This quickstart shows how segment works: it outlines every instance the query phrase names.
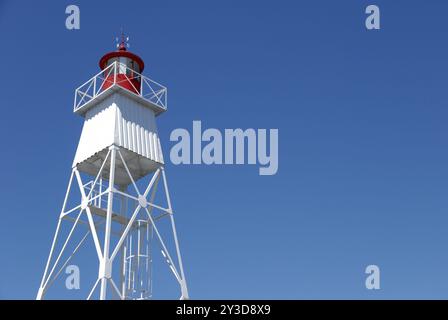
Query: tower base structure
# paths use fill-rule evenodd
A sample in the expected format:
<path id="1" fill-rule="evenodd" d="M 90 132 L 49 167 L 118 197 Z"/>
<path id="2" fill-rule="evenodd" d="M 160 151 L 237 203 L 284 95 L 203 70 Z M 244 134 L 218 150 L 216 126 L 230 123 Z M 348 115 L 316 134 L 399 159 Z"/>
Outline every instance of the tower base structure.
<path id="1" fill-rule="evenodd" d="M 88 246 L 88 239 L 92 239 L 98 261 L 98 275 L 86 298 L 91 299 L 151 299 L 153 282 L 152 271 L 153 247 L 158 243 L 164 260 L 179 286 L 181 300 L 189 298 L 176 229 L 166 175 L 163 163 L 156 164 L 149 182 L 142 187 L 134 177 L 141 177 L 138 166 L 131 163 L 139 157 L 128 150 L 112 144 L 105 152 L 96 154 L 96 161 L 102 162 L 94 176 L 90 168 L 87 174 L 82 163 L 78 164 L 73 167 L 50 252 L 37 296 L 38 300 L 43 299 L 56 280 L 60 277 L 64 270 L 83 247 Z M 160 232 L 159 223 L 164 220 L 169 220 L 169 236 Z M 61 232 L 61 225 L 65 220 L 72 224 L 66 237 Z M 85 227 L 85 232 L 79 241 L 74 241 L 75 230 Z M 160 194 L 165 200 L 165 205 L 156 203 Z M 92 179 L 88 181 L 82 180 L 85 175 Z M 161 187 L 164 192 L 157 192 Z M 79 194 L 73 197 L 73 193 Z"/>

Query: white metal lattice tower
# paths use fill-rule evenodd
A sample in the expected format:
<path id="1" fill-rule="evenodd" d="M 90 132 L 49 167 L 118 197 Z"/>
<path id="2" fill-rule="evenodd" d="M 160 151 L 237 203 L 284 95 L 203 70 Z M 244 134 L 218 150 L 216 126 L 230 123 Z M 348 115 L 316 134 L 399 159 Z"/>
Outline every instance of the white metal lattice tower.
<path id="1" fill-rule="evenodd" d="M 153 242 L 157 242 L 160 247 L 163 257 L 179 285 L 181 299 L 189 299 L 164 166 L 164 161 L 156 124 L 156 117 L 165 111 L 167 106 L 167 89 L 158 83 L 143 76 L 144 63 L 141 58 L 127 50 L 126 41 L 123 36 L 117 50 L 104 55 L 100 61 L 101 71 L 75 91 L 74 113 L 83 116 L 85 120 L 72 168 L 72 172 L 48 259 L 36 299 L 43 299 L 48 290 L 74 256 L 85 244 L 87 239 L 92 239 L 98 260 L 98 277 L 86 298 L 108 299 L 114 297 L 121 299 L 146 299 L 152 297 L 152 262 Z M 63 263 L 62 256 L 66 254 L 75 229 L 84 225 L 86 233 Z M 159 221 L 169 219 L 170 236 L 165 238 L 158 228 Z M 67 236 L 62 236 L 60 230 L 63 221 L 71 222 L 71 229 Z M 157 189 L 162 189 L 166 205 L 156 204 Z M 149 182 L 142 187 L 140 182 L 150 176 Z M 72 190 L 78 191 L 79 195 L 71 199 Z M 173 253 L 169 250 L 167 241 L 171 242 Z"/>

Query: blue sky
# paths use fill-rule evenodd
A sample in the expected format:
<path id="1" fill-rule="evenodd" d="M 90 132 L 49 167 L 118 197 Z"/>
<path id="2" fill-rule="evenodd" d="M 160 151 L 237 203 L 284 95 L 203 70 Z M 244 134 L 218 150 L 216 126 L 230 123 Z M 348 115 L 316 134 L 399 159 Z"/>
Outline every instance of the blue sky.
<path id="1" fill-rule="evenodd" d="M 311 299 L 448 298 L 448 202 L 447 95 L 448 53 L 446 17 L 447 1 L 196 1 L 102 1 L 75 1 L 81 11 L 81 30 L 71 32 L 65 28 L 65 8 L 71 1 L 1 1 L 0 5 L 1 55 L 3 75 L 0 79 L 0 133 L 2 137 L 0 208 L 0 298 L 34 299 L 51 242 L 82 126 L 82 119 L 72 113 L 73 90 L 98 71 L 98 58 L 114 48 L 114 39 L 122 26 L 131 38 L 131 49 L 146 61 L 145 74 L 169 87 L 169 111 L 157 120 L 166 159 L 173 144 L 168 137 L 174 128 L 191 128 L 193 120 L 201 120 L 204 128 L 279 128 L 279 170 L 275 176 L 259 176 L 256 166 L 166 165 L 191 298 Z M 364 8 L 373 2 L 381 8 L 381 31 L 366 31 Z M 371 263 L 381 268 L 381 291 L 366 291 L 364 268 Z"/>

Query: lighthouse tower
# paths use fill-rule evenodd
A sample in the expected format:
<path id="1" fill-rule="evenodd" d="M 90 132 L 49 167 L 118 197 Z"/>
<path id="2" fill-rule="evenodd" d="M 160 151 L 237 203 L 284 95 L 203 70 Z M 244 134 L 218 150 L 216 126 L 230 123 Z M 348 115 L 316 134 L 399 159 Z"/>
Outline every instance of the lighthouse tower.
<path id="1" fill-rule="evenodd" d="M 188 299 L 188 294 L 165 171 L 163 155 L 155 118 L 167 110 L 167 88 L 142 75 L 145 65 L 141 58 L 128 50 L 127 39 L 122 35 L 117 51 L 105 54 L 99 61 L 100 72 L 75 90 L 74 113 L 84 118 L 84 123 L 78 146 L 75 154 L 68 186 L 48 259 L 36 299 L 43 299 L 57 278 L 65 274 L 64 270 L 83 247 L 96 253 L 97 259 L 97 270 L 82 270 L 83 274 L 92 271 L 95 277 L 86 299 L 148 299 L 152 297 L 152 264 L 154 248 L 157 246 L 165 263 L 179 285 L 180 299 Z M 87 233 L 69 249 L 75 231 L 83 227 Z M 169 232 L 164 234 L 158 226 L 163 220 L 167 221 Z M 69 231 L 66 235 L 61 232 L 63 223 L 69 223 Z"/>

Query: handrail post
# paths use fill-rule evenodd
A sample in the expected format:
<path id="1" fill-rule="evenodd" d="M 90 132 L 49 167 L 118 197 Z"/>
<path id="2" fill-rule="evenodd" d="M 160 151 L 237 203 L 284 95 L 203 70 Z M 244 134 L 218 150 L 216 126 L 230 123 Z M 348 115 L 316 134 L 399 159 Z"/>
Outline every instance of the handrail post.
<path id="1" fill-rule="evenodd" d="M 143 96 L 143 77 L 140 73 L 140 96 L 144 97 Z"/>
<path id="2" fill-rule="evenodd" d="M 74 110 L 72 111 L 76 112 L 77 107 L 77 103 L 78 89 L 76 89 L 75 91 L 74 106 Z"/>
<path id="3" fill-rule="evenodd" d="M 117 71 L 117 67 L 118 61 L 115 61 L 114 64 L 114 80 L 113 84 L 115 85 L 116 83 Z"/>

